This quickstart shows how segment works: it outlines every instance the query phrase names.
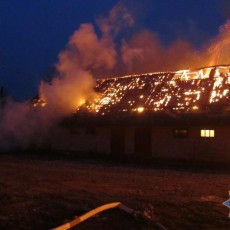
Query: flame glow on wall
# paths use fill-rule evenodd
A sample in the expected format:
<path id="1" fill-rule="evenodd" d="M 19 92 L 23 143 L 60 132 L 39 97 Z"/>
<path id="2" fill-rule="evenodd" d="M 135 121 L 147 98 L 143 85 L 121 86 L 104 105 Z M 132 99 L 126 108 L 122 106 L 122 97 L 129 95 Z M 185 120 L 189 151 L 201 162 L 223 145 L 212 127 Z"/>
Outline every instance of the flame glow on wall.
<path id="1" fill-rule="evenodd" d="M 133 75 L 114 78 L 110 78 L 97 80 L 97 84 L 95 89 L 99 96 L 95 99 L 94 103 L 86 103 L 84 107 L 88 112 L 92 112 L 103 115 L 112 112 L 132 112 L 142 113 L 147 111 L 152 112 L 164 111 L 168 109 L 177 112 L 196 112 L 205 110 L 209 106 L 222 105 L 226 106 L 230 105 L 230 66 L 226 65 L 214 66 L 191 70 L 182 70 L 171 72 L 159 72 L 137 75 Z"/>

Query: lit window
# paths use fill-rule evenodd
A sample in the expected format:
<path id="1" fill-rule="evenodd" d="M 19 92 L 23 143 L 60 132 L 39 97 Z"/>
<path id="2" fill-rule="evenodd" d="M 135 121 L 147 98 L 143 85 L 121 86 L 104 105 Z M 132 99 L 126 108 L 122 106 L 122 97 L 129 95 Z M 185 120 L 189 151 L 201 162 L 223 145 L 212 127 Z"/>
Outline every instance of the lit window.
<path id="1" fill-rule="evenodd" d="M 188 129 L 174 129 L 174 136 L 177 137 L 187 137 L 188 135 Z"/>
<path id="2" fill-rule="evenodd" d="M 201 130 L 200 134 L 202 138 L 203 137 L 215 137 L 215 130 L 208 130 L 205 129 Z"/>

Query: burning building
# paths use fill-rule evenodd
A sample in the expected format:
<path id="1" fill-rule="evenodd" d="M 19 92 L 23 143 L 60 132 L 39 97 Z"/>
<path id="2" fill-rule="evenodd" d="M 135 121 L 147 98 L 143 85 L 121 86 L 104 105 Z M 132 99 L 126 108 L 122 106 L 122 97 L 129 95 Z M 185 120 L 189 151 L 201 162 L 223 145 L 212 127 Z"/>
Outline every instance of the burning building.
<path id="1" fill-rule="evenodd" d="M 73 150 L 84 152 L 101 153 L 115 155 L 140 157 L 145 158 L 165 158 L 209 160 L 223 160 L 230 159 L 230 124 L 229 120 L 230 110 L 230 65 L 221 65 L 202 68 L 191 70 L 184 70 L 168 72 L 159 72 L 103 79 L 98 79 L 95 89 L 97 96 L 94 101 L 87 102 L 82 106 L 77 109 L 75 115 L 67 122 L 69 129 L 66 129 L 65 141 L 58 146 L 63 149 L 67 148 Z M 67 141 L 68 147 L 63 144 Z"/>
<path id="2" fill-rule="evenodd" d="M 103 115 L 116 112 L 135 112 L 139 113 L 144 112 L 172 111 L 186 113 L 197 111 L 198 112 L 207 112 L 208 110 L 212 110 L 216 107 L 224 109 L 224 110 L 229 109 L 230 83 L 230 66 L 216 66 L 192 70 L 183 70 L 172 72 L 165 72 L 151 73 L 139 75 L 134 75 L 122 77 L 98 80 L 97 83 L 96 90 L 99 94 L 99 96 L 95 102 L 90 104 L 86 105 L 86 109 L 90 112 L 94 112 Z"/>

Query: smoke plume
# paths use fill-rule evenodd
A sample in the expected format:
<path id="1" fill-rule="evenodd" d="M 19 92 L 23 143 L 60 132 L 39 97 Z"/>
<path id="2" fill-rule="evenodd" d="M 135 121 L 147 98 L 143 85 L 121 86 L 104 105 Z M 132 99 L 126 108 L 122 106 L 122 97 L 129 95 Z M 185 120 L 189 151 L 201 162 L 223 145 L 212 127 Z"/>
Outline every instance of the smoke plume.
<path id="1" fill-rule="evenodd" d="M 199 49 L 197 49 L 188 41 L 180 39 L 173 41 L 168 45 L 163 45 L 159 39 L 156 33 L 145 29 L 138 33 L 133 35 L 128 41 L 123 41 L 121 49 L 121 61 L 124 65 L 124 73 L 134 74 L 146 72 L 159 71 L 167 71 L 183 69 L 196 68 L 213 65 L 230 64 L 230 58 L 229 54 L 230 50 L 230 21 L 227 21 L 226 24 L 220 27 L 218 36 L 207 42 L 204 46 Z"/>
<path id="2" fill-rule="evenodd" d="M 78 30 L 76 30 L 70 38 L 66 47 L 59 55 L 58 63 L 56 65 L 56 73 L 51 82 L 41 82 L 39 90 L 39 95 L 46 104 L 44 107 L 40 106 L 33 107 L 33 105 L 30 101 L 22 103 L 15 102 L 9 99 L 4 108 L 0 112 L 0 149 L 38 147 L 43 147 L 48 145 L 57 129 L 59 122 L 65 117 L 70 115 L 81 105 L 92 98 L 97 94 L 94 92 L 95 80 L 92 73 L 100 69 L 113 69 L 116 63 L 117 53 L 113 39 L 118 33 L 122 26 L 129 26 L 133 24 L 133 19 L 126 9 L 120 3 L 112 9 L 107 18 L 101 17 L 97 19 L 97 23 L 101 32 L 99 36 L 95 31 L 93 24 L 89 23 L 81 24 Z"/>

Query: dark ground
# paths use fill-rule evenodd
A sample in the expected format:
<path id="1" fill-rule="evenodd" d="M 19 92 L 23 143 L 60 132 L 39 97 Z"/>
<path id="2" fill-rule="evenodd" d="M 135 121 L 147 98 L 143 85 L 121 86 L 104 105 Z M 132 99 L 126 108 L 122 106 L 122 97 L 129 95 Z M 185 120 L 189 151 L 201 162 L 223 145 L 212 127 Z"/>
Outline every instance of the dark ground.
<path id="1" fill-rule="evenodd" d="M 144 166 L 138 167 L 125 164 L 77 160 L 50 159 L 46 158 L 18 156 L 13 155 L 9 156 L 5 155 L 0 155 L 0 229 L 9 229 L 13 230 L 24 229 L 49 229 L 60 225 L 96 207 L 107 203 L 119 201 L 135 210 L 143 212 L 153 211 L 156 219 L 169 230 L 216 229 L 230 229 L 230 220 L 228 216 L 229 209 L 222 204 L 228 197 L 228 190 L 230 190 L 230 172 L 221 170 L 207 170 L 203 168 L 185 169 L 167 168 Z M 94 217 L 78 225 L 75 229 L 84 230 L 95 229 L 155 229 L 151 223 L 135 219 L 127 214 L 117 209 L 112 209 Z"/>

